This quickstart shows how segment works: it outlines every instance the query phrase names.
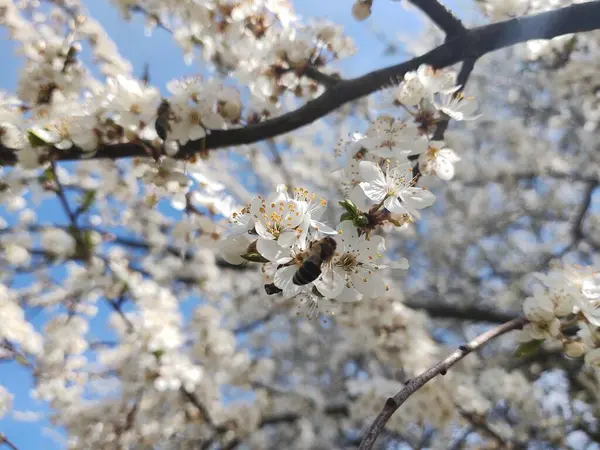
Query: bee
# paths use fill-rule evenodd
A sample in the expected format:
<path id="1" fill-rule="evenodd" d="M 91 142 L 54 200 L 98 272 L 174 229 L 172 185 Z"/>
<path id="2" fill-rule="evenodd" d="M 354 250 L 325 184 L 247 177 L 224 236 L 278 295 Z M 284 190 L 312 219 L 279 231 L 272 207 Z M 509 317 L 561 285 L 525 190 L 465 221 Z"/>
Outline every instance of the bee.
<path id="1" fill-rule="evenodd" d="M 171 130 L 169 120 L 172 119 L 173 113 L 170 103 L 165 99 L 163 99 L 160 104 L 158 108 L 156 113 L 155 128 L 157 134 L 163 141 L 166 140 L 168 134 Z"/>
<path id="2" fill-rule="evenodd" d="M 295 285 L 305 285 L 315 280 L 320 276 L 322 264 L 330 261 L 334 256 L 336 248 L 336 240 L 328 236 L 312 243 L 306 252 L 307 254 L 292 280 Z"/>

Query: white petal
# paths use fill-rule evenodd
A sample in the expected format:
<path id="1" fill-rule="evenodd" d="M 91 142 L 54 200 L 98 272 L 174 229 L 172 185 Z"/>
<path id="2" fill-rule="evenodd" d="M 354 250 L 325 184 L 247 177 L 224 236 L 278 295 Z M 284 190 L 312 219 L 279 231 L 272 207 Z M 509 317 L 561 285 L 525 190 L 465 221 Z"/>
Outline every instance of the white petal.
<path id="1" fill-rule="evenodd" d="M 582 289 L 582 294 L 588 298 L 592 299 L 596 299 L 600 298 L 600 274 L 596 274 L 591 277 L 586 279 L 582 283 L 581 291 Z"/>
<path id="2" fill-rule="evenodd" d="M 369 240 L 365 239 L 361 239 L 359 242 L 358 247 L 359 252 L 358 259 L 361 262 L 369 264 L 375 264 L 375 261 L 381 257 L 380 255 L 385 251 L 385 245 L 383 237 L 379 236 L 372 236 Z"/>
<path id="3" fill-rule="evenodd" d="M 386 265 L 387 266 L 379 265 L 380 269 L 385 267 L 393 270 L 397 269 L 401 270 L 405 270 L 409 268 L 409 263 L 407 259 L 405 258 L 401 258 L 397 261 Z"/>
<path id="4" fill-rule="evenodd" d="M 286 298 L 290 298 L 298 294 L 303 290 L 302 286 L 295 285 L 293 282 L 293 277 L 299 267 L 292 265 L 277 270 L 274 277 L 274 285 L 283 290 L 282 295 Z"/>
<path id="5" fill-rule="evenodd" d="M 385 199 L 384 203 L 384 207 L 389 211 L 394 213 L 403 214 L 407 212 L 406 208 L 404 207 L 397 197 L 393 196 Z"/>
<path id="6" fill-rule="evenodd" d="M 351 278 L 355 288 L 367 298 L 376 298 L 385 294 L 386 290 L 385 284 L 380 274 L 375 271 L 371 271 L 371 274 L 366 268 L 359 268 L 357 272 L 352 274 Z"/>
<path id="7" fill-rule="evenodd" d="M 263 238 L 266 239 L 274 239 L 273 235 L 268 231 L 263 223 L 259 220 L 258 219 L 255 223 L 255 229 L 258 235 Z"/>
<path id="8" fill-rule="evenodd" d="M 299 236 L 298 232 L 294 230 L 286 230 L 279 234 L 277 241 L 280 246 L 287 247 L 291 247 L 297 243 Z"/>
<path id="9" fill-rule="evenodd" d="M 343 276 L 337 270 L 333 270 L 330 268 L 324 268 L 323 272 L 314 282 L 314 284 L 322 295 L 328 298 L 336 298 L 343 290 L 345 285 L 345 281 Z"/>
<path id="10" fill-rule="evenodd" d="M 321 222 L 314 220 L 311 221 L 311 226 L 321 233 L 326 234 L 330 234 L 332 235 L 337 234 L 337 231 L 329 226 Z"/>
<path id="11" fill-rule="evenodd" d="M 385 185 L 385 178 L 383 173 L 380 167 L 376 164 L 372 162 L 366 161 L 361 161 L 359 164 L 359 171 L 361 179 L 366 182 L 371 183 L 376 183 L 381 185 Z"/>
<path id="12" fill-rule="evenodd" d="M 337 236 L 335 236 L 336 241 L 338 242 L 339 248 L 336 249 L 339 254 L 345 251 L 348 251 L 350 247 L 357 247 L 358 233 L 357 229 L 349 219 L 340 223 L 337 228 Z"/>
<path id="13" fill-rule="evenodd" d="M 348 197 L 357 207 L 361 211 L 365 211 L 369 209 L 371 203 L 365 194 L 362 188 L 358 185 L 351 190 Z"/>
<path id="14" fill-rule="evenodd" d="M 283 264 L 290 261 L 291 259 L 290 249 L 280 246 L 277 241 L 273 240 L 258 239 L 256 247 L 258 252 L 262 256 L 270 261 L 275 262 L 279 264 Z"/>
<path id="15" fill-rule="evenodd" d="M 448 160 L 449 162 L 454 163 L 460 161 L 461 159 L 452 149 L 446 148 L 444 148 L 439 151 L 439 156 L 444 158 Z"/>
<path id="16" fill-rule="evenodd" d="M 349 303 L 356 302 L 361 300 L 362 296 L 354 287 L 348 287 L 344 284 L 344 288 L 340 294 L 335 299 L 340 302 Z"/>
<path id="17" fill-rule="evenodd" d="M 239 255 L 245 253 L 250 242 L 250 240 L 247 235 L 237 235 L 239 236 L 228 237 L 223 240 L 221 244 L 221 255 L 226 262 L 235 265 L 243 264 L 246 260 Z"/>
<path id="18" fill-rule="evenodd" d="M 435 195 L 429 191 L 419 188 L 415 187 L 411 187 L 403 190 L 402 195 L 403 200 L 408 203 L 408 207 L 412 208 L 421 209 L 431 206 L 435 201 Z"/>
<path id="19" fill-rule="evenodd" d="M 373 201 L 378 202 L 384 199 L 387 193 L 383 186 L 371 183 L 365 182 L 360 182 L 360 186 L 367 197 Z"/>
<path id="20" fill-rule="evenodd" d="M 441 179 L 445 181 L 449 181 L 453 178 L 455 173 L 455 169 L 451 161 L 445 158 L 441 157 L 436 160 L 435 172 L 437 176 Z"/>
<path id="21" fill-rule="evenodd" d="M 180 211 L 184 210 L 187 204 L 186 197 L 184 193 L 179 193 L 181 194 L 177 194 L 172 198 L 171 202 L 171 206 L 175 209 Z"/>

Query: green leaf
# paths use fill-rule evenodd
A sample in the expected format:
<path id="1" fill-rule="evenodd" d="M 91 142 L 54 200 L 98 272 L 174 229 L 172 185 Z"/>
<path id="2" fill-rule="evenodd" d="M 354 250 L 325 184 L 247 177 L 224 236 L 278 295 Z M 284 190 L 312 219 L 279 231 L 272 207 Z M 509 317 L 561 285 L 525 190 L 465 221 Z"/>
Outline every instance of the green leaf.
<path id="1" fill-rule="evenodd" d="M 15 358 L 15 361 L 19 364 L 23 366 L 28 366 L 29 364 L 29 363 L 26 358 L 22 355 L 21 354 L 17 354 Z"/>
<path id="2" fill-rule="evenodd" d="M 38 147 L 51 145 L 45 141 L 31 130 L 27 130 L 27 138 L 29 142 L 32 147 Z"/>
<path id="3" fill-rule="evenodd" d="M 531 356 L 537 353 L 543 344 L 544 340 L 534 340 L 522 343 L 517 347 L 514 353 L 516 357 L 524 357 Z"/>
<path id="4" fill-rule="evenodd" d="M 47 167 L 49 168 L 45 169 L 38 179 L 40 183 L 44 183 L 51 182 L 55 180 L 54 173 L 51 167 Z"/>
<path id="5" fill-rule="evenodd" d="M 345 199 L 338 202 L 340 206 L 342 206 L 348 213 L 352 214 L 353 217 L 358 215 L 360 212 L 358 208 L 352 201 L 348 199 Z"/>
<path id="6" fill-rule="evenodd" d="M 340 218 L 340 222 L 346 221 L 349 220 L 354 220 L 354 216 L 353 214 L 349 212 L 346 212 L 342 214 Z"/>
<path id="7" fill-rule="evenodd" d="M 95 200 L 96 194 L 96 190 L 87 190 L 83 198 L 79 207 L 79 213 L 83 213 L 87 211 L 93 204 Z"/>
<path id="8" fill-rule="evenodd" d="M 239 256 L 243 258 L 248 261 L 253 262 L 261 263 L 265 263 L 269 262 L 269 261 L 257 252 L 248 252 Z"/>

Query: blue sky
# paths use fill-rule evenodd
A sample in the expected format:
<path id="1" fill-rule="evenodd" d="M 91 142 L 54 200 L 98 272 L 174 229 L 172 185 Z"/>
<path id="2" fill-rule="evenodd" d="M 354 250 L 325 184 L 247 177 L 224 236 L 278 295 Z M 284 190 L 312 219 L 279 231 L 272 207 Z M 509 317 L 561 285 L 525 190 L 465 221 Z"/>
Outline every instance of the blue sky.
<path id="1" fill-rule="evenodd" d="M 373 69 L 402 61 L 406 57 L 401 53 L 390 57 L 383 54 L 384 46 L 376 36 L 374 28 L 384 33 L 392 41 L 399 35 L 414 36 L 420 28 L 420 22 L 416 15 L 404 9 L 400 3 L 387 0 L 377 0 L 371 19 L 360 23 L 354 21 L 350 16 L 351 1 L 295 0 L 296 11 L 304 17 L 322 17 L 343 25 L 347 33 L 355 39 L 359 48 L 358 53 L 341 64 L 344 75 L 348 77 L 357 76 Z M 166 32 L 156 29 L 151 37 L 145 37 L 143 20 L 139 16 L 130 23 L 122 21 L 117 10 L 107 0 L 87 0 L 87 4 L 92 16 L 102 23 L 110 36 L 118 45 L 123 56 L 131 61 L 136 75 L 141 75 L 145 63 L 149 63 L 151 82 L 165 92 L 165 85 L 169 80 L 206 71 L 197 61 L 190 66 L 183 64 L 182 53 Z M 9 416 L 0 421 L 0 429 L 20 450 L 33 449 L 53 450 L 61 447 L 42 430 L 50 424 L 46 421 L 28 423 L 15 420 Z M 36 403 L 28 397 L 31 387 L 30 376 L 15 364 L 2 364 L 0 368 L 0 384 L 4 385 L 15 395 L 14 409 L 21 410 L 49 411 L 43 405 Z M 0 73 L 0 89 L 14 91 L 17 84 L 21 62 L 15 55 L 16 45 L 8 39 L 6 29 L 0 28 L 0 59 L 3 63 L 3 69 Z M 39 222 L 66 224 L 66 217 L 57 219 L 55 214 L 56 204 L 45 202 L 38 211 Z M 97 326 L 92 325 L 92 333 L 102 337 L 106 331 L 99 324 L 104 323 L 105 312 L 101 312 Z M 42 314 L 33 319 L 36 325 L 42 324 L 48 317 Z M 6 211 L 0 206 L 0 215 L 10 218 Z"/>

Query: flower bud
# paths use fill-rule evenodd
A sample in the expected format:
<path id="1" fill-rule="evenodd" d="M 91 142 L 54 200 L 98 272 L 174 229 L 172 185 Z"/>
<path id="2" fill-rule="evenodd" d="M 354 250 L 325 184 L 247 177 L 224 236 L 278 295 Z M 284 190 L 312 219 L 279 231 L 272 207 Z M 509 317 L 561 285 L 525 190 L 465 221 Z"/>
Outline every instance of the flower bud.
<path id="1" fill-rule="evenodd" d="M 371 11 L 372 1 L 365 1 L 357 0 L 354 4 L 352 8 L 352 15 L 356 21 L 362 21 L 366 19 L 371 15 Z"/>
<path id="2" fill-rule="evenodd" d="M 577 358 L 582 356 L 584 354 L 585 350 L 583 343 L 575 341 L 568 341 L 563 344 L 563 349 L 566 355 L 573 358 Z"/>
<path id="3" fill-rule="evenodd" d="M 366 226 L 369 224 L 369 220 L 367 216 L 363 214 L 362 214 L 358 216 L 353 220 L 353 223 L 356 227 L 361 228 L 365 227 Z"/>
<path id="4" fill-rule="evenodd" d="M 350 200 L 349 199 L 345 199 L 338 202 L 340 206 L 342 206 L 346 211 L 354 216 L 358 215 L 359 213 L 358 207 Z"/>

